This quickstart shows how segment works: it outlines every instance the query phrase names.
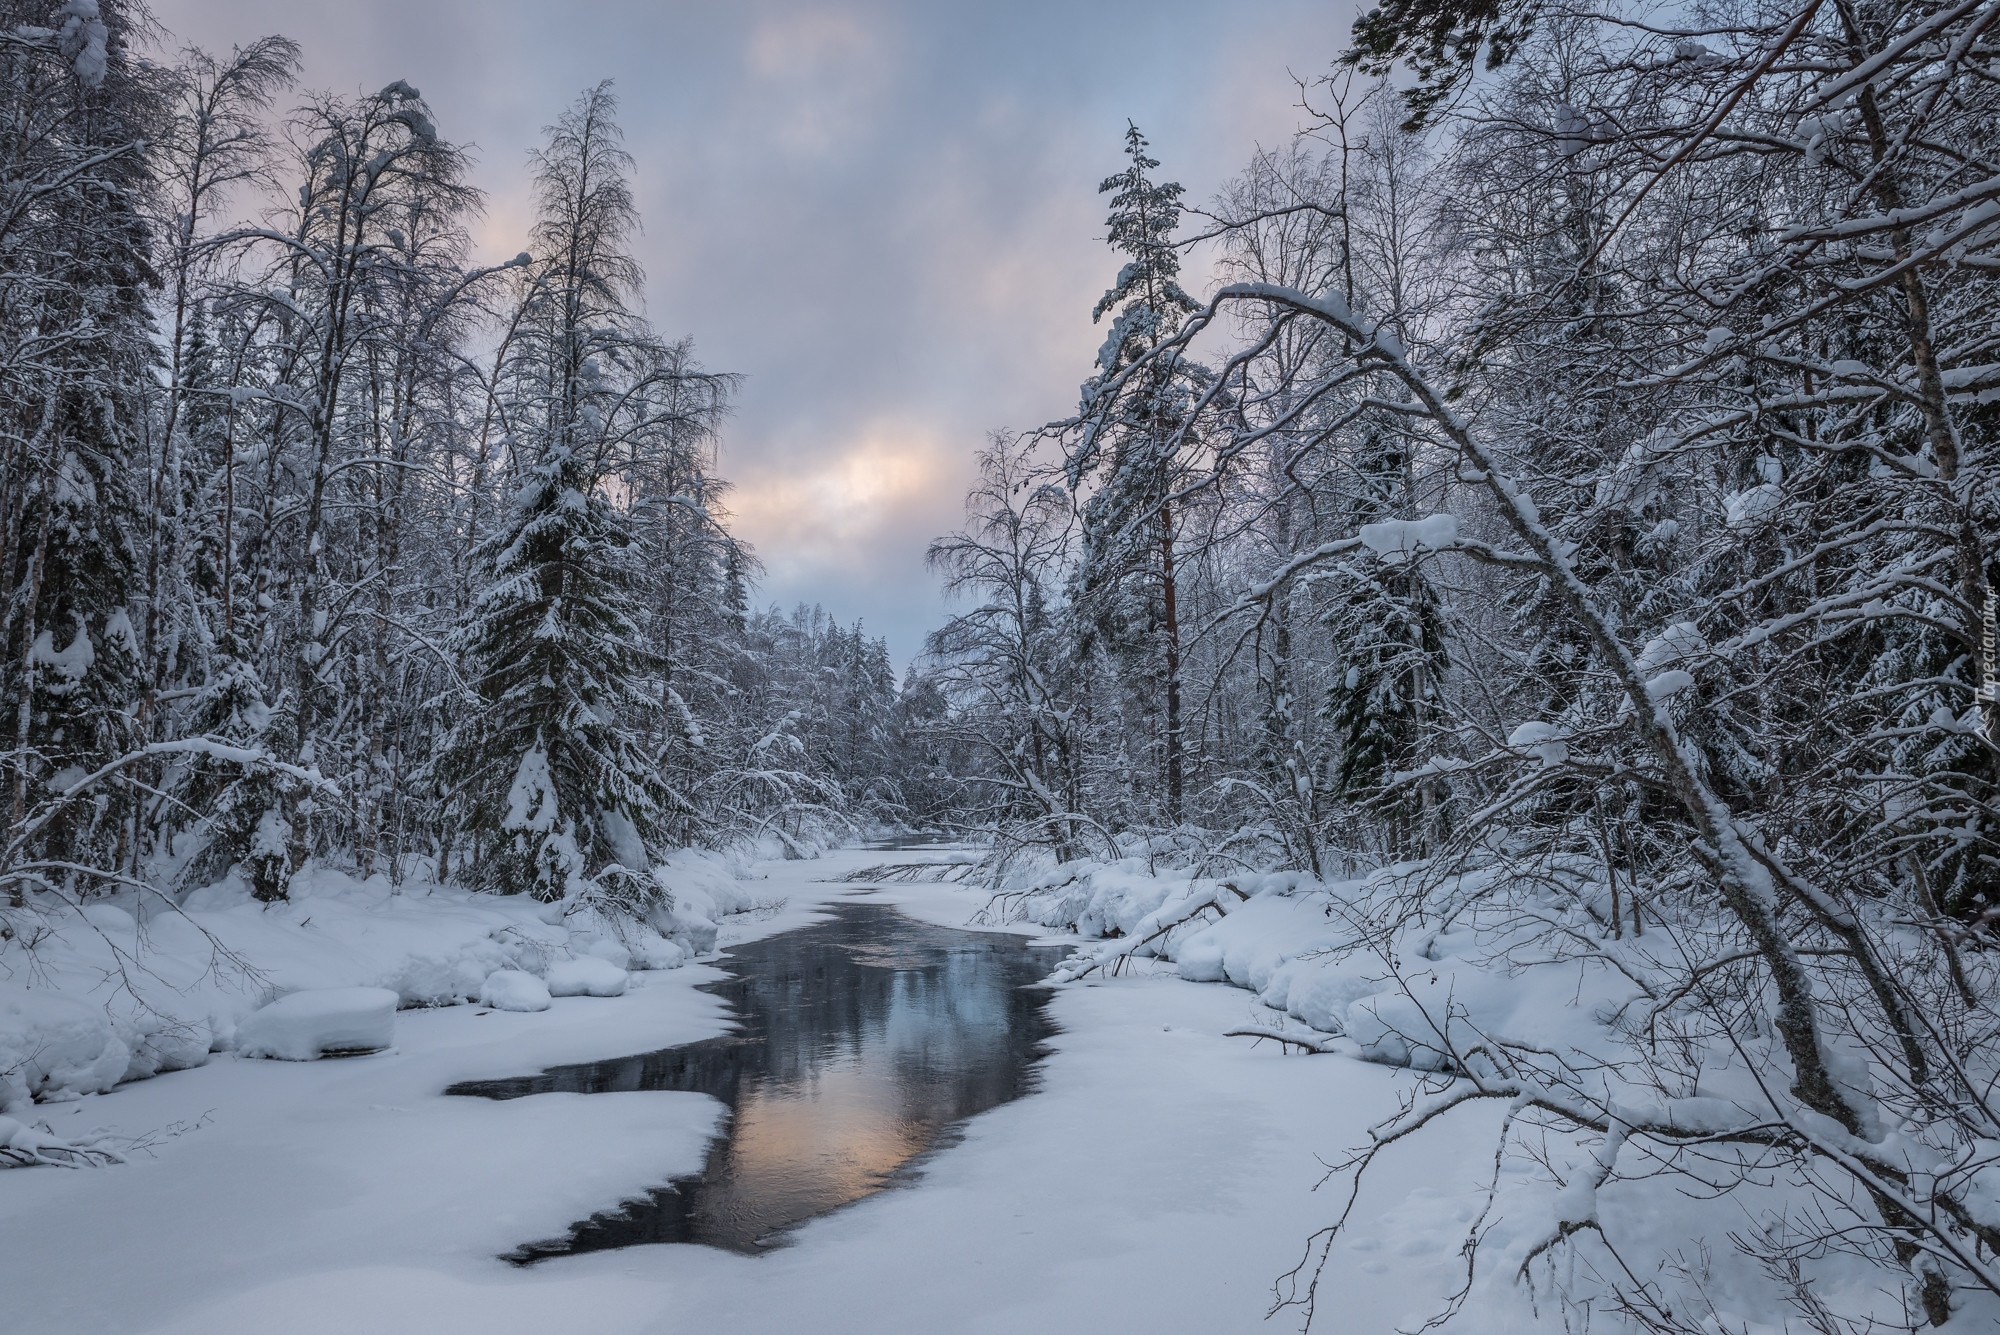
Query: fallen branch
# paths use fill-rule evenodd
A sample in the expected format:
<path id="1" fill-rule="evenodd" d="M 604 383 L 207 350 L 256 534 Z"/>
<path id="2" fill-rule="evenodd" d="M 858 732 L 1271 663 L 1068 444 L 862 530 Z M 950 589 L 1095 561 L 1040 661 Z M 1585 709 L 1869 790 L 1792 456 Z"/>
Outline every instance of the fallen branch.
<path id="1" fill-rule="evenodd" d="M 0 1116 L 0 1167 L 21 1167 L 39 1165 L 67 1167 L 100 1167 L 126 1162 L 123 1156 L 103 1146 L 99 1137 L 78 1141 L 70 1141 L 55 1136 L 46 1125 L 32 1127 L 12 1117 Z"/>
<path id="2" fill-rule="evenodd" d="M 1175 904 L 1156 910 L 1140 922 L 1132 934 L 1112 949 L 1090 956 L 1075 956 L 1058 966 L 1050 978 L 1055 982 L 1073 982 L 1107 965 L 1116 965 L 1188 921 L 1204 910 L 1213 909 L 1220 915 L 1226 915 L 1230 908 L 1249 897 L 1232 884 L 1225 882 L 1210 890 L 1191 895 Z M 1235 897 L 1233 901 L 1224 901 L 1222 897 L 1225 892 Z"/>
<path id="3" fill-rule="evenodd" d="M 864 868 L 848 873 L 839 878 L 842 882 L 889 882 L 894 883 L 947 882 L 956 883 L 964 880 L 979 864 L 976 860 L 952 859 L 947 860 L 884 864 Z M 924 875 L 935 870 L 936 875 Z"/>
<path id="4" fill-rule="evenodd" d="M 1224 1032 L 1225 1036 L 1275 1040 L 1283 1044 L 1295 1046 L 1310 1053 L 1324 1055 L 1340 1051 L 1337 1036 L 1315 1037 L 1307 1036 L 1295 1031 L 1288 1031 L 1266 1026 L 1249 1026 Z"/>

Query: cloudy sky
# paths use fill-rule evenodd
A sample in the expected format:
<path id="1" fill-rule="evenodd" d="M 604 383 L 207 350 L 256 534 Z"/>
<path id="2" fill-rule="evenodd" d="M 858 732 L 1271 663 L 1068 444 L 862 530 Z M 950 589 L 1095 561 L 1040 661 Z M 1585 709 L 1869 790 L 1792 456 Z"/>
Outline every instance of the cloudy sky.
<path id="1" fill-rule="evenodd" d="M 219 49 L 276 30 L 304 44 L 306 86 L 353 92 L 405 78 L 428 97 L 442 133 L 477 146 L 476 180 L 490 195 L 479 243 L 491 258 L 518 252 L 526 236 L 526 150 L 565 102 L 599 79 L 615 80 L 643 212 L 648 315 L 665 335 L 691 335 L 705 364 L 748 377 L 725 437 L 723 473 L 735 483 L 736 530 L 756 546 L 768 570 L 761 596 L 786 605 L 805 599 L 887 636 L 899 666 L 918 650 L 941 605 L 921 560 L 928 539 L 956 524 L 973 454 L 988 431 L 1065 416 L 1101 338 L 1088 313 L 1118 266 L 1105 244 L 1099 180 L 1116 169 L 1128 117 L 1147 133 L 1167 175 L 1203 202 L 1262 145 L 1282 144 L 1301 121 L 1295 78 L 1317 78 L 1338 51 L 1354 10 L 1347 0 L 1019 0 L 980 4 L 932 0 L 602 0 L 590 5 L 498 0 L 152 0 L 155 14 L 177 40 Z"/>

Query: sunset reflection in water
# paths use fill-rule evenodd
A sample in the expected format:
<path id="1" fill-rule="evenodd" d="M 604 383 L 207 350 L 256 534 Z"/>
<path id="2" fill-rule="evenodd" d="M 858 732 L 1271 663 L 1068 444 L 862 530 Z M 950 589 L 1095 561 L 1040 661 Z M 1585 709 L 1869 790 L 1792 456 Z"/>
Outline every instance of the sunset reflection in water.
<path id="1" fill-rule="evenodd" d="M 1033 1065 L 1052 1027 L 1045 1010 L 1046 993 L 1033 987 L 1064 953 L 1061 948 L 1028 946 L 1021 937 L 923 925 L 878 903 L 844 903 L 821 923 L 731 949 L 721 964 L 733 977 L 705 987 L 733 1003 L 741 1028 L 721 1038 L 608 1061 L 552 1068 L 541 1075 L 454 1085 L 447 1093 L 510 1098 L 550 1092 L 689 1090 L 713 1094 L 731 1108 L 729 1123 L 710 1149 L 704 1169 L 572 1226 L 567 1237 L 526 1244 L 508 1258 L 518 1261 L 646 1243 L 695 1242 L 753 1254 L 771 1246 L 785 1229 L 881 1189 L 957 1121 L 1030 1092 Z"/>

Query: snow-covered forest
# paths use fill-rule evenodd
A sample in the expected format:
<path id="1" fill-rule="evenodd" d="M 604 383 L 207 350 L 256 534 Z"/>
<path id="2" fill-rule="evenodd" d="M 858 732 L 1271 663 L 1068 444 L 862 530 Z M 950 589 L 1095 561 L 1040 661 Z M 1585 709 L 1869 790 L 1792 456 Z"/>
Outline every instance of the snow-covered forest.
<path id="1" fill-rule="evenodd" d="M 732 537 L 714 445 L 736 383 L 637 315 L 642 276 L 628 246 L 638 222 L 612 93 L 601 86 L 558 114 L 533 159 L 537 216 L 517 258 L 471 265 L 466 228 L 482 206 L 443 116 L 402 82 L 365 97 L 301 96 L 291 85 L 298 52 L 281 37 L 153 64 L 133 49 L 120 6 L 21 4 L 6 16 L 9 210 L 5 219 L 4 680 L 9 827 L 0 878 L 17 913 L 38 893 L 86 897 L 128 886 L 169 894 L 236 868 L 266 901 L 315 861 L 558 897 L 578 889 L 619 901 L 660 849 L 718 842 L 753 829 L 822 840 L 856 812 L 896 813 L 886 726 L 897 702 L 885 647 L 819 613 L 754 610 L 755 555 Z"/>
<path id="2" fill-rule="evenodd" d="M 1478 1301 L 1488 1272 L 1542 1287 L 1546 1320 L 1618 1317 L 1635 1329 L 1844 1331 L 1993 1321 L 2000 1292 L 1995 920 L 2000 915 L 1994 621 L 2000 98 L 1992 5 L 1823 4 L 1622 9 L 1390 0 L 1360 21 L 1346 68 L 1304 90 L 1311 126 L 1294 144 L 1260 153 L 1222 197 L 1196 208 L 1133 129 L 1125 169 L 1102 184 L 1122 271 L 1092 313 L 1106 336 L 1074 417 L 990 442 L 963 529 L 932 548 L 963 609 L 930 643 L 950 733 L 995 825 L 1004 909 L 1124 939 L 1071 972 L 1158 950 L 1189 976 L 1227 977 L 1372 1058 L 1435 1073 L 1344 1165 L 1350 1179 L 1397 1142 L 1474 1127 L 1499 1150 L 1493 1197 L 1464 1232 L 1466 1284 L 1437 1314 Z M 1221 284 L 1199 297 L 1180 286 L 1180 255 L 1202 241 L 1221 247 Z M 1265 905 L 1272 872 L 1291 883 L 1292 913 Z M 1311 1255 L 1289 1296 L 1313 1303 Z"/>
<path id="3" fill-rule="evenodd" d="M 2000 1317 L 2000 759 L 1994 539 L 2000 532 L 2000 7 L 1987 0 L 1571 8 L 1533 0 L 1388 0 L 1361 16 L 1342 64 L 1301 84 L 1302 133 L 1256 152 L 1215 198 L 1192 198 L 1138 125 L 1102 186 L 1111 286 L 1076 317 L 1103 335 L 1077 402 L 989 437 L 961 527 L 929 547 L 953 611 L 900 680 L 884 643 L 815 609 L 759 610 L 756 555 L 734 536 L 716 452 L 740 382 L 642 318 L 632 171 L 608 85 L 558 109 L 532 158 L 536 215 L 515 259 L 475 265 L 468 230 L 482 205 L 444 108 L 397 82 L 368 97 L 301 93 L 287 39 L 161 57 L 123 0 L 0 0 L 0 532 L 0 681 L 8 810 L 1 877 L 0 1162 L 114 1161 L 117 1146 L 31 1128 L 36 1102 L 95 1093 L 241 1044 L 223 1012 L 162 1002 L 143 939 L 168 921 L 191 959 L 254 970 L 260 941 L 222 910 L 337 918 L 367 895 L 443 894 L 474 942 L 365 978 L 314 963 L 319 984 L 377 981 L 406 1005 L 563 992 L 547 954 L 664 968 L 711 949 L 749 855 L 805 857 L 862 834 L 929 832 L 972 846 L 885 873 L 964 889 L 991 927 L 1032 925 L 1084 941 L 1059 983 L 1156 973 L 1250 990 L 1262 1004 L 1231 1041 L 1402 1073 L 1363 1135 L 1326 1145 L 1318 1224 L 1269 1257 L 1276 1314 L 1343 1329 L 1330 1276 L 1370 1232 L 1369 1175 L 1412 1145 L 1475 1146 L 1484 1171 L 1440 1218 L 1453 1276 L 1417 1318 L 1460 1330 L 1605 1329 L 1700 1335 L 1990 1328 Z M 34 978 L 117 977 L 106 1022 L 36 1007 Z"/>

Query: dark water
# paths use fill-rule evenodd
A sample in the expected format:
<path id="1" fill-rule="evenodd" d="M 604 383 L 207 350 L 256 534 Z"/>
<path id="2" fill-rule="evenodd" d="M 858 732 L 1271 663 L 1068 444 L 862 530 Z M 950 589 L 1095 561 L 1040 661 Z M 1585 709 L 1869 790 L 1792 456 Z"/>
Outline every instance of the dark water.
<path id="1" fill-rule="evenodd" d="M 909 832 L 866 841 L 858 846 L 865 849 L 898 851 L 918 849 L 961 850 L 963 846 L 955 841 L 955 836 L 948 833 Z"/>
<path id="2" fill-rule="evenodd" d="M 724 1037 L 614 1060 L 550 1068 L 539 1075 L 453 1085 L 446 1093 L 504 1099 L 555 1091 L 695 1090 L 719 1097 L 732 1110 L 724 1133 L 711 1144 L 704 1170 L 572 1225 L 567 1237 L 527 1243 L 507 1257 L 523 1264 L 556 1255 L 650 1243 L 695 1242 L 755 1255 L 797 1224 L 880 1190 L 964 1118 L 1030 1092 L 1034 1066 L 1052 1029 L 1045 990 L 1034 988 L 1066 951 L 1026 945 L 1019 936 L 930 927 L 877 904 L 847 902 L 822 923 L 730 949 L 721 964 L 734 977 L 704 987 L 733 1003 L 741 1028 Z"/>

